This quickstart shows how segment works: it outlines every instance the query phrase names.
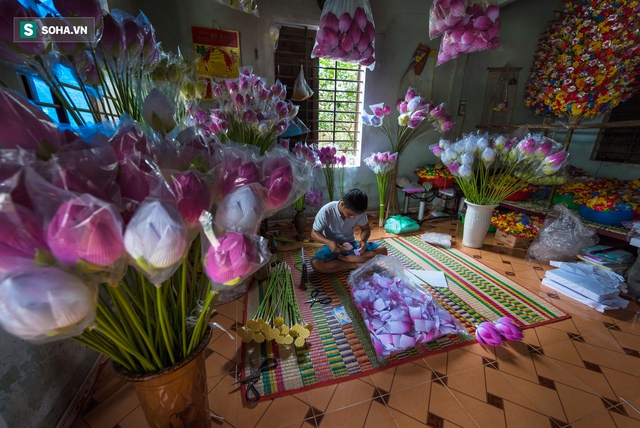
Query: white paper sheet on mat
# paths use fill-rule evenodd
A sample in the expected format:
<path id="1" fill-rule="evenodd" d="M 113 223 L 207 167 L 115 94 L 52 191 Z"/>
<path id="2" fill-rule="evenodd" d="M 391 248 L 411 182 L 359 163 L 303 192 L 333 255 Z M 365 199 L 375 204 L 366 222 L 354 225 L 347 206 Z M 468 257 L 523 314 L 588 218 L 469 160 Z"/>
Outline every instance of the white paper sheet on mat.
<path id="1" fill-rule="evenodd" d="M 422 282 L 437 288 L 448 288 L 447 280 L 443 272 L 439 271 L 429 271 L 414 269 L 408 269 L 408 271 L 422 281 Z"/>

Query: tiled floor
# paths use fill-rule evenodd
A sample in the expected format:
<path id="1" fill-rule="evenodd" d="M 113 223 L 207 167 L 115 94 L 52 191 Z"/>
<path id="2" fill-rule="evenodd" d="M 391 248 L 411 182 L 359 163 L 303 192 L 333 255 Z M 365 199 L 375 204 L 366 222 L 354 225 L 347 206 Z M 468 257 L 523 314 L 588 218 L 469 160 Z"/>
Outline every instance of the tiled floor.
<path id="1" fill-rule="evenodd" d="M 539 282 L 550 265 L 523 261 L 525 250 L 511 250 L 494 244 L 493 234 L 489 234 L 481 251 L 462 247 L 457 221 L 440 220 L 424 224 L 422 230 L 448 233 L 456 237 L 455 247 L 479 259 L 572 315 L 572 319 L 525 330 L 525 341 L 498 348 L 483 348 L 476 344 L 382 371 L 370 376 L 253 405 L 246 405 L 234 384 L 238 370 L 240 340 L 231 338 L 218 329 L 214 334 L 207 360 L 210 408 L 225 420 L 212 423 L 212 427 L 264 428 L 275 427 L 367 428 L 380 427 L 476 427 L 553 428 L 560 427 L 587 428 L 640 428 L 640 306 L 631 302 L 626 310 L 611 311 L 601 314 L 542 286 Z M 133 388 L 107 372 L 99 384 L 89 408 L 74 427 L 81 428 L 142 428 L 146 425 Z M 219 307 L 213 321 L 232 331 L 243 319 L 243 301 L 239 299 Z M 388 236 L 380 227 L 374 227 L 374 238 Z M 289 225 L 276 225 L 283 235 L 292 234 L 284 229 Z"/>

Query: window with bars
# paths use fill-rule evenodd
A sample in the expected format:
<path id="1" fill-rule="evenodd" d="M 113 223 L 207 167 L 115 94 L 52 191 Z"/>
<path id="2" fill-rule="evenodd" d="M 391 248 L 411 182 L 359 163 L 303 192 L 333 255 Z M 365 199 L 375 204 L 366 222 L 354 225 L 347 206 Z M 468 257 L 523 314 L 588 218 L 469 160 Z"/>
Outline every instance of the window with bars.
<path id="1" fill-rule="evenodd" d="M 91 96 L 87 97 L 82 91 L 79 83 L 71 69 L 58 64 L 54 69 L 55 76 L 62 86 L 62 92 L 68 104 L 74 106 L 78 114 L 87 124 L 91 124 L 95 123 L 94 117 L 88 103 L 95 103 L 101 116 L 99 120 L 110 119 L 117 120 L 117 115 L 104 111 L 102 107 L 102 103 L 98 103 L 96 99 Z M 41 79 L 32 75 L 21 75 L 26 90 L 27 96 L 51 118 L 56 123 L 67 123 L 73 126 L 77 125 L 70 112 L 65 109 L 57 96 L 52 92 L 47 84 Z M 111 111 L 115 111 L 112 100 L 106 98 L 108 108 L 111 107 Z"/>
<path id="2" fill-rule="evenodd" d="M 305 101 L 295 103 L 300 106 L 298 116 L 310 130 L 308 134 L 300 137 L 308 143 L 316 143 L 320 146 L 334 144 L 355 163 L 359 162 L 360 154 L 362 127 L 360 119 L 363 100 L 365 69 L 356 64 L 346 63 L 324 59 L 311 59 L 310 55 L 315 39 L 315 30 L 305 27 L 282 26 L 275 56 L 275 77 L 291 89 L 302 66 L 307 82 L 314 92 L 314 96 Z"/>
<path id="3" fill-rule="evenodd" d="M 634 127 L 605 128 L 600 131 L 592 156 L 592 160 L 634 164 L 640 164 L 640 127 Z M 626 121 L 633 121 L 640 120 L 640 95 L 636 94 L 630 98 L 627 102 L 618 106 L 611 111 L 608 122 L 612 123 Z"/>

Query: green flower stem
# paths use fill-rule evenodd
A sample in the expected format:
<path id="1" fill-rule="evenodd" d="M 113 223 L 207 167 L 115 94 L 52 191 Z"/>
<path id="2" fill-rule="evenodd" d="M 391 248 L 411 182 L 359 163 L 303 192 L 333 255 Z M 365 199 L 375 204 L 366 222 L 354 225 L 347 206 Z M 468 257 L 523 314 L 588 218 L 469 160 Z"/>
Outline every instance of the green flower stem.
<path id="1" fill-rule="evenodd" d="M 220 291 L 216 291 L 210 292 L 210 284 L 209 282 L 207 289 L 208 292 L 201 312 L 196 323 L 189 345 L 187 354 L 189 355 L 202 340 L 203 335 L 206 330 L 203 326 L 207 325 L 209 320 L 206 318 L 209 306 L 214 305 L 217 300 Z"/>
<path id="2" fill-rule="evenodd" d="M 156 286 L 156 296 L 157 312 L 157 316 L 165 346 L 167 352 L 172 365 L 175 364 L 175 359 L 168 335 L 167 328 L 165 321 L 163 305 L 163 298 L 161 292 L 160 287 Z"/>
<path id="3" fill-rule="evenodd" d="M 181 277 L 180 297 L 181 313 L 181 328 L 182 344 L 183 356 L 186 357 L 187 353 L 187 345 L 186 322 L 187 315 L 186 312 L 186 291 L 187 261 L 186 255 L 183 259 Z"/>
<path id="4" fill-rule="evenodd" d="M 127 362 L 122 359 L 110 349 L 103 347 L 99 344 L 95 343 L 90 340 L 83 334 L 82 336 L 74 337 L 69 338 L 76 342 L 97 352 L 105 355 L 120 365 L 124 367 L 131 372 L 134 371 L 133 367 Z"/>

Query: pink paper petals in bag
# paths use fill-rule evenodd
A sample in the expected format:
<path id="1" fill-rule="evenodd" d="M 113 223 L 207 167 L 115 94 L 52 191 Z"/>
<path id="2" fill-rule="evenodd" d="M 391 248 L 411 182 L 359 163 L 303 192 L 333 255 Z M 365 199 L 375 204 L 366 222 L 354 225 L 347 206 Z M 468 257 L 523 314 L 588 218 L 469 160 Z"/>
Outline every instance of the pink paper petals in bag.
<path id="1" fill-rule="evenodd" d="M 229 231 L 217 239 L 218 245 L 216 246 L 212 245 L 207 252 L 205 264 L 206 273 L 213 282 L 218 283 L 233 285 L 237 283 L 237 279 L 249 274 L 256 265 L 256 254 L 253 241 L 251 237 L 238 232 Z"/>

